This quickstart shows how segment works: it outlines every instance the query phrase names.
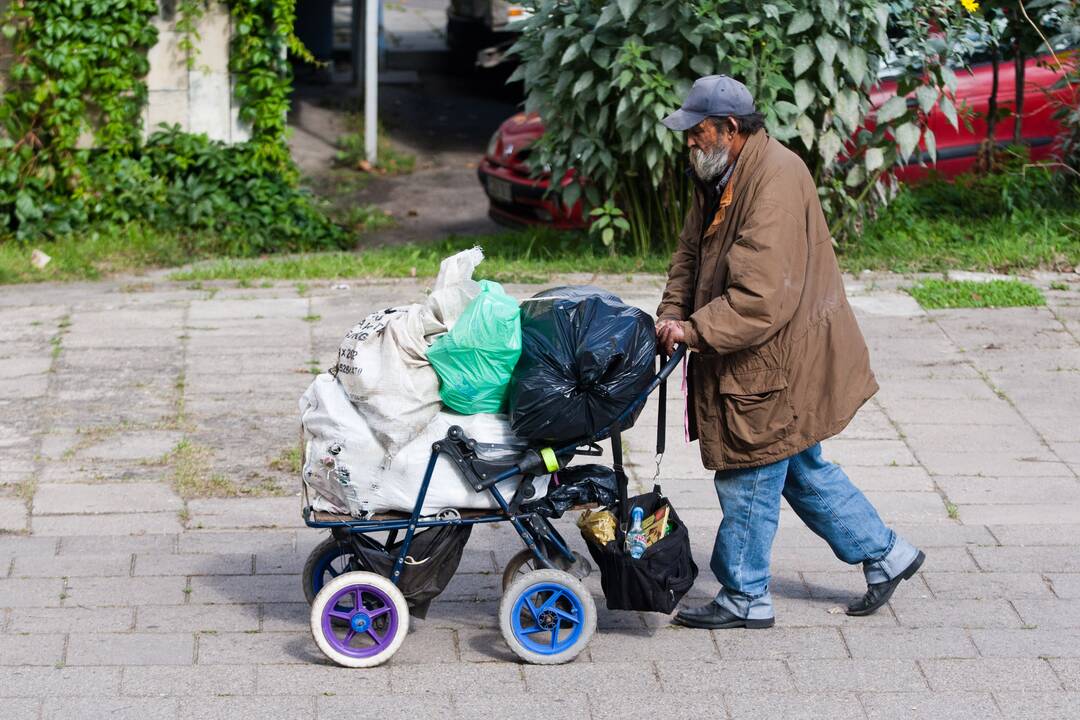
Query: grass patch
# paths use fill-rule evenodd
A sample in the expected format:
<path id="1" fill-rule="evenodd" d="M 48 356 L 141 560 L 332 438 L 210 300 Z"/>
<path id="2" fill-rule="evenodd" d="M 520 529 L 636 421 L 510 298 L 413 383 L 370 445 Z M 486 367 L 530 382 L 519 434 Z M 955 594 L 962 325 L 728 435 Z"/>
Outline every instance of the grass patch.
<path id="1" fill-rule="evenodd" d="M 302 455 L 301 450 L 297 447 L 292 447 L 283 451 L 275 458 L 271 460 L 268 464 L 271 469 L 296 475 L 300 474 L 302 467 Z"/>
<path id="2" fill-rule="evenodd" d="M 645 257 L 613 256 L 602 246 L 581 233 L 560 232 L 545 228 L 531 228 L 523 231 L 504 231 L 488 235 L 468 236 L 452 236 L 440 242 L 423 245 L 406 245 L 374 248 L 357 253 L 335 252 L 247 260 L 226 258 L 197 265 L 190 269 L 173 273 L 170 279 L 186 281 L 237 279 L 311 280 L 362 277 L 431 277 L 437 274 L 440 262 L 448 255 L 479 245 L 485 250 L 485 260 L 477 270 L 477 278 L 508 282 L 544 282 L 553 274 L 589 272 L 606 274 L 665 273 L 670 256 L 663 252 Z"/>
<path id="3" fill-rule="evenodd" d="M 1080 265 L 1080 192 L 1076 186 L 1065 187 L 1060 178 L 1035 169 L 1023 174 L 1019 168 L 992 176 L 961 176 L 954 182 L 935 180 L 903 188 L 878 219 L 869 223 L 862 234 L 839 249 L 839 259 L 845 270 L 856 272 L 867 269 L 901 272 L 936 272 L 952 269 L 1011 272 L 1040 268 L 1067 270 Z"/>
<path id="4" fill-rule="evenodd" d="M 41 238 L 31 243 L 15 241 L 0 241 L 0 284 L 55 281 L 97 280 L 115 273 L 135 273 L 149 268 L 179 266 L 197 259 L 229 254 L 240 254 L 237 247 L 210 232 L 180 233 L 157 230 L 141 223 L 131 223 L 121 226 L 102 226 L 51 239 Z M 51 256 L 52 260 L 43 270 L 30 265 L 30 254 L 36 248 Z"/>
<path id="5" fill-rule="evenodd" d="M 134 222 L 124 225 L 107 225 L 85 228 L 67 235 L 52 238 L 40 237 L 29 243 L 0 237 L 0 285 L 49 281 L 94 281 L 116 274 L 136 274 L 149 269 L 176 267 L 198 260 L 219 257 L 251 257 L 254 253 L 235 240 L 229 240 L 210 231 L 174 232 L 155 229 L 144 223 Z M 349 226 L 356 234 L 384 226 L 393 220 L 380 211 L 370 209 L 354 218 Z M 37 269 L 29 262 L 33 249 L 39 249 L 53 258 L 45 268 Z M 147 287 L 141 283 L 130 283 L 121 288 L 126 292 L 142 291 Z M 216 293 L 218 288 L 208 288 L 207 292 Z"/>
<path id="6" fill-rule="evenodd" d="M 59 319 L 56 334 L 50 338 L 50 343 L 51 349 L 50 353 L 51 361 L 49 372 L 54 372 L 56 367 L 56 361 L 59 357 L 63 348 L 63 338 L 68 331 L 71 325 L 70 314 L 66 314 Z"/>
<path id="7" fill-rule="evenodd" d="M 1011 217 L 971 218 L 943 217 L 904 217 L 902 212 L 893 213 L 890 208 L 880 220 L 870 225 L 857 242 L 842 247 L 838 258 L 846 271 L 876 270 L 900 272 L 935 272 L 958 269 L 1006 273 L 1041 268 L 1062 270 L 1080 265 L 1080 210 L 1038 211 L 1023 211 Z"/>
<path id="8" fill-rule="evenodd" d="M 307 281 L 367 277 L 433 277 L 445 256 L 476 245 L 483 246 L 487 259 L 478 269 L 478 277 L 504 282 L 547 282 L 552 275 L 568 273 L 626 274 L 666 272 L 670 253 L 659 249 L 645 256 L 611 255 L 608 249 L 585 233 L 562 232 L 542 227 L 476 236 L 453 236 L 437 242 L 372 248 L 357 252 L 331 252 L 253 257 L 251 249 L 209 232 L 169 232 L 154 229 L 142 222 L 118 227 L 89 228 L 67 236 L 31 242 L 0 241 L 0 283 L 97 279 L 115 273 L 129 273 L 155 267 L 176 267 L 195 262 L 194 266 L 174 272 L 171 277 L 212 296 L 219 288 L 202 286 L 207 280 L 231 280 L 246 288 L 277 280 L 293 280 L 301 297 L 307 293 Z M 841 266 L 848 271 L 938 272 L 953 269 L 1011 272 L 1040 268 L 1064 270 L 1080 267 L 1080 193 L 1039 171 L 1009 171 L 998 175 L 960 178 L 955 182 L 932 181 L 904 189 L 875 221 L 868 223 L 862 234 L 837 250 Z M 376 206 L 352 206 L 343 194 L 334 215 L 356 235 L 388 226 L 395 220 Z M 364 175 L 338 167 L 331 194 Z M 30 263 L 30 252 L 37 247 L 54 258 L 44 270 L 36 270 Z M 381 157 L 396 172 L 405 172 L 409 164 L 388 151 Z M 124 286 L 132 292 L 145 288 L 140 282 Z"/>
<path id="9" fill-rule="evenodd" d="M 212 450 L 183 438 L 163 461 L 172 466 L 172 487 L 182 499 L 217 497 L 235 497 L 241 494 L 238 486 L 226 477 L 211 471 Z"/>
<path id="10" fill-rule="evenodd" d="M 36 476 L 30 476 L 13 485 L 15 495 L 25 503 L 29 505 L 35 495 L 38 483 Z"/>
<path id="11" fill-rule="evenodd" d="M 135 424 L 126 421 L 107 425 L 76 428 L 77 441 L 63 452 L 62 459 L 68 460 L 72 458 L 79 452 L 103 441 L 121 432 L 135 429 Z"/>
<path id="12" fill-rule="evenodd" d="M 285 490 L 276 482 L 264 476 L 253 476 L 248 478 L 253 484 L 240 485 L 222 474 L 214 472 L 212 467 L 213 451 L 208 447 L 197 444 L 185 438 L 160 461 L 172 468 L 171 485 L 182 499 L 281 496 Z"/>
<path id="13" fill-rule="evenodd" d="M 369 232 L 394 226 L 396 222 L 392 216 L 375 205 L 364 205 L 351 207 L 339 215 L 338 221 L 355 232 L 360 233 Z"/>
<path id="14" fill-rule="evenodd" d="M 377 152 L 378 160 L 376 166 L 372 167 L 367 164 L 364 133 L 364 116 L 358 112 L 348 116 L 350 131 L 338 138 L 337 144 L 339 149 L 336 155 L 336 162 L 342 166 L 379 174 L 398 175 L 411 173 L 415 167 L 415 156 L 394 147 L 389 140 L 381 123 L 377 128 Z"/>
<path id="15" fill-rule="evenodd" d="M 937 280 L 928 279 L 907 290 L 925 309 L 970 308 L 994 308 L 1045 305 L 1045 298 L 1038 288 L 1023 282 L 1012 280 L 997 280 L 986 282 Z"/>

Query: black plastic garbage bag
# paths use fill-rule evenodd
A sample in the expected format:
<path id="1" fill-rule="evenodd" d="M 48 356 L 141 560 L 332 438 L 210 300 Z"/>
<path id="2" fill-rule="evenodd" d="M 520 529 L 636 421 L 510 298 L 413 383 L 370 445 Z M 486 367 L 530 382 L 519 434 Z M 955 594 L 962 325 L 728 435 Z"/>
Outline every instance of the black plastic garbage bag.
<path id="1" fill-rule="evenodd" d="M 522 354 L 512 376 L 508 395 L 511 426 L 516 435 L 537 443 L 558 444 L 590 437 L 614 421 L 647 386 L 655 372 L 656 338 L 653 320 L 644 311 L 627 305 L 612 293 L 590 286 L 573 286 L 547 290 L 521 303 Z M 640 411 L 640 407 L 623 423 L 622 430 L 631 427 Z"/>
<path id="2" fill-rule="evenodd" d="M 472 525 L 447 525 L 418 531 L 414 535 L 398 587 L 402 592 L 413 616 L 423 619 L 432 600 L 443 591 L 452 578 L 460 562 L 464 548 L 471 533 Z M 374 572 L 389 578 L 403 541 L 399 541 L 385 550 L 362 545 L 357 548 L 361 556 L 359 564 Z"/>
<path id="3" fill-rule="evenodd" d="M 617 501 L 618 493 L 615 474 L 613 468 L 592 464 L 568 467 L 551 476 L 545 496 L 521 505 L 523 512 L 536 512 L 542 516 L 550 518 L 559 518 L 570 508 L 581 505 L 596 504 L 603 506 L 611 505 Z"/>

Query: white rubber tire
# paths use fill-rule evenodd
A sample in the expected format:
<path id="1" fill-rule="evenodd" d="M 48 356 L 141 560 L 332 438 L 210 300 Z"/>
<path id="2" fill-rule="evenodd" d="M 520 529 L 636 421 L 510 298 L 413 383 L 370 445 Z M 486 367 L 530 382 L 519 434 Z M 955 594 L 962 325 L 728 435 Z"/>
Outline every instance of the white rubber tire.
<path id="1" fill-rule="evenodd" d="M 311 607 L 310 626 L 313 637 L 320 650 L 331 660 L 341 666 L 353 668 L 374 667 L 386 662 L 397 652 L 408 633 L 410 619 L 408 605 L 401 591 L 387 578 L 371 572 L 355 571 L 342 574 L 327 583 L 317 595 Z M 372 586 L 383 592 L 392 602 L 397 616 L 397 632 L 385 649 L 374 655 L 360 658 L 345 654 L 334 648 L 324 635 L 322 625 L 323 613 L 326 605 L 342 589 L 355 585 Z"/>
<path id="2" fill-rule="evenodd" d="M 519 657 L 530 664 L 551 665 L 568 663 L 577 657 L 588 644 L 596 630 L 597 616 L 596 606 L 591 594 L 581 582 L 569 573 L 560 570 L 540 569 L 519 577 L 503 594 L 499 608 L 499 623 L 502 634 L 510 649 Z M 572 646 L 556 654 L 545 654 L 536 652 L 524 646 L 515 635 L 512 624 L 514 607 L 519 596 L 531 587 L 541 583 L 556 583 L 575 595 L 581 606 L 583 614 L 580 634 Z"/>
<path id="3" fill-rule="evenodd" d="M 353 555 L 349 547 L 330 536 L 317 545 L 308 556 L 301 574 L 301 582 L 305 597 L 309 605 L 313 602 L 316 594 L 312 589 L 315 571 L 315 567 L 324 555 L 334 551 L 337 559 Z"/>

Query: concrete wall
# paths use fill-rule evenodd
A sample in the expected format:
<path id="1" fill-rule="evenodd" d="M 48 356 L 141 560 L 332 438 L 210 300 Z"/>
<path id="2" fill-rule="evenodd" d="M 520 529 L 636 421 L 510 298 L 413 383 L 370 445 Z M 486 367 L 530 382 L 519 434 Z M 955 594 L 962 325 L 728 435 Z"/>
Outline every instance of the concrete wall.
<path id="1" fill-rule="evenodd" d="M 198 25 L 198 52 L 193 69 L 188 69 L 185 56 L 179 45 L 181 37 L 175 30 L 175 17 L 160 16 L 154 20 L 159 32 L 158 42 L 148 53 L 150 68 L 147 80 L 149 99 L 144 112 L 144 131 L 147 135 L 157 129 L 160 123 L 179 124 L 184 131 L 206 134 L 212 139 L 233 143 L 248 140 L 251 132 L 238 118 L 239 109 L 232 95 L 232 82 L 228 71 L 229 41 L 231 34 L 231 22 L 227 7 L 220 3 L 212 2 Z"/>

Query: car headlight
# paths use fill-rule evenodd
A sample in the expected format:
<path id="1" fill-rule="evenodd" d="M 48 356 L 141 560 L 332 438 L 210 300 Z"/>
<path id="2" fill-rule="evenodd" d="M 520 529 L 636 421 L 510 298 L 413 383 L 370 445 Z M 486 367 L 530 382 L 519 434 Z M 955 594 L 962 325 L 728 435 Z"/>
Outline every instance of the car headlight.
<path id="1" fill-rule="evenodd" d="M 500 141 L 501 135 L 500 130 L 496 130 L 492 135 L 486 149 L 486 156 L 493 159 L 496 158 L 496 152 Z"/>

